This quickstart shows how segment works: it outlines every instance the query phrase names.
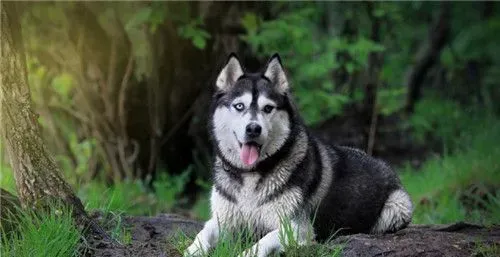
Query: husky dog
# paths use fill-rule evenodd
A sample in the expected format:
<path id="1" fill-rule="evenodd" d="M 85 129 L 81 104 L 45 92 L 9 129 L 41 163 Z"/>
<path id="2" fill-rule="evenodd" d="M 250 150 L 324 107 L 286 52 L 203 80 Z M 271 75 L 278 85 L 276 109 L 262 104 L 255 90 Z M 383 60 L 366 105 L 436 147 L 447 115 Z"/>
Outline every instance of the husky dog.
<path id="1" fill-rule="evenodd" d="M 213 170 L 214 185 L 211 194 L 211 217 L 186 251 L 184 256 L 199 256 L 209 251 L 217 242 L 222 229 L 236 232 L 245 227 L 250 228 L 261 238 L 258 242 L 239 256 L 267 256 L 271 253 L 284 250 L 288 240 L 282 240 L 283 221 L 288 220 L 295 242 L 305 244 L 312 233 L 316 240 L 325 240 L 339 231 L 350 233 L 380 233 L 393 232 L 408 226 L 412 217 L 412 203 L 408 194 L 403 188 L 397 175 L 388 165 L 356 149 L 326 144 L 315 137 L 307 130 L 293 103 L 288 80 L 278 54 L 273 55 L 261 73 L 248 73 L 242 67 L 236 55 L 231 54 L 225 66 L 217 77 L 211 112 L 210 129 L 215 151 Z"/>

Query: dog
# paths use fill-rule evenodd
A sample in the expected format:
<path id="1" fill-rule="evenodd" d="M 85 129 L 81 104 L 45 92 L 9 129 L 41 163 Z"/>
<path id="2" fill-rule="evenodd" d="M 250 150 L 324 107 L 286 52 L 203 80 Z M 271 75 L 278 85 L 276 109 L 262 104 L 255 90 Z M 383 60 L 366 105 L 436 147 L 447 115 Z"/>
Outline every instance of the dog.
<path id="1" fill-rule="evenodd" d="M 311 235 L 318 241 L 328 240 L 336 233 L 385 233 L 394 232 L 405 227 L 411 222 L 413 209 L 410 197 L 403 187 L 396 173 L 384 162 L 369 156 L 362 151 L 353 148 L 324 143 L 310 132 L 301 118 L 293 101 L 289 81 L 278 53 L 274 54 L 260 73 L 248 73 L 242 66 L 237 56 L 233 53 L 229 56 L 225 65 L 216 79 L 216 87 L 212 102 L 209 129 L 214 147 L 213 176 L 214 183 L 211 193 L 211 217 L 184 253 L 185 256 L 198 256 L 206 253 L 217 244 L 222 228 L 236 233 L 243 227 L 251 228 L 260 238 L 255 244 L 240 255 L 264 257 L 276 252 L 283 252 L 289 240 L 281 240 L 280 235 L 284 230 L 283 221 L 287 220 L 295 241 L 300 245 L 306 244 Z"/>

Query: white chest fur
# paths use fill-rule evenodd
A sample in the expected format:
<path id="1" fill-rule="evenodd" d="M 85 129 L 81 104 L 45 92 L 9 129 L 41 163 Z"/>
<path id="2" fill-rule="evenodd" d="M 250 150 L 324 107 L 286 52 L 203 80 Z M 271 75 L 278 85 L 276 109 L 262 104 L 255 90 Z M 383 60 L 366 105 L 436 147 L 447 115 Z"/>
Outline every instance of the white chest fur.
<path id="1" fill-rule="evenodd" d="M 278 228 L 282 217 L 290 217 L 296 209 L 301 200 L 301 190 L 298 188 L 289 188 L 273 200 L 267 201 L 269 196 L 268 192 L 265 188 L 256 190 L 256 186 L 260 178 L 259 174 L 246 174 L 242 176 L 243 180 L 242 186 L 239 190 L 235 190 L 235 202 L 231 202 L 222 196 L 214 189 L 212 192 L 212 212 L 222 226 L 231 229 L 238 229 L 242 227 L 250 228 L 259 233 L 265 233 Z"/>

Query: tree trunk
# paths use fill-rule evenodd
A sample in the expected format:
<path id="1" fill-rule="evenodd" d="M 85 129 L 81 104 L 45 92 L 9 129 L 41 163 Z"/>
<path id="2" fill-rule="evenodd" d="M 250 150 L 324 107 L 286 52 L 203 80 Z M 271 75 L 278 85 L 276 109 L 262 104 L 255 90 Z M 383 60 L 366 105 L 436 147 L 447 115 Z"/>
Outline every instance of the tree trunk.
<path id="1" fill-rule="evenodd" d="M 19 199 L 23 208 L 41 208 L 51 201 L 56 200 L 61 201 L 72 208 L 77 225 L 90 226 L 91 231 L 103 235 L 105 234 L 98 226 L 89 219 L 79 198 L 75 196 L 70 186 L 61 176 L 61 170 L 43 142 L 37 121 L 37 117 L 32 110 L 30 91 L 27 78 L 26 65 L 18 13 L 16 9 L 16 3 L 8 2 L 1 2 L 1 52 L 0 70 L 1 92 L 0 97 L 1 133 L 5 148 L 13 170 Z"/>
<path id="2" fill-rule="evenodd" d="M 423 82 L 428 71 L 439 59 L 441 51 L 448 39 L 450 28 L 450 11 L 451 7 L 448 2 L 442 2 L 440 10 L 436 22 L 432 25 L 429 31 L 429 37 L 419 50 L 416 57 L 416 62 L 410 69 L 404 83 L 407 87 L 408 91 L 405 109 L 407 114 L 411 114 L 417 101 L 420 100 Z"/>
<path id="3" fill-rule="evenodd" d="M 27 79 L 26 67 L 21 35 L 21 30 L 14 3 L 2 3 L 1 18 L 1 50 L 2 60 L 0 65 L 2 88 L 1 106 L 2 124 L 2 134 L 5 145 L 15 177 L 19 199 L 24 207 L 33 206 L 40 200 L 48 196 L 62 199 L 75 207 L 75 209 L 83 211 L 83 205 L 74 195 L 70 187 L 60 176 L 61 171 L 43 143 L 37 123 L 37 117 L 32 110 L 30 92 Z"/>
<path id="4" fill-rule="evenodd" d="M 366 139 L 366 150 L 367 154 L 372 155 L 375 141 L 375 138 L 378 120 L 377 96 L 379 81 L 379 76 L 382 64 L 382 53 L 376 52 L 371 52 L 368 60 L 367 79 L 364 91 L 363 116 L 366 118 L 365 123 L 368 129 Z M 371 40 L 376 43 L 380 43 L 380 35 L 381 19 L 375 16 L 374 14 L 376 3 L 370 2 L 366 2 L 366 9 L 371 22 Z"/>

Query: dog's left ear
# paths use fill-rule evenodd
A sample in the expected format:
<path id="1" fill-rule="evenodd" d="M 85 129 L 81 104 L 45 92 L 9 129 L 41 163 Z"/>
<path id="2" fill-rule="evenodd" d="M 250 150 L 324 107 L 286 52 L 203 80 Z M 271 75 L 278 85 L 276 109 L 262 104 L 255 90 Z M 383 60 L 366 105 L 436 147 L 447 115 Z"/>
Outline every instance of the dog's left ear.
<path id="1" fill-rule="evenodd" d="M 266 77 L 270 80 L 280 93 L 282 93 L 286 92 L 289 88 L 289 83 L 282 65 L 280 56 L 276 53 L 269 59 L 264 75 Z"/>
<path id="2" fill-rule="evenodd" d="M 235 84 L 239 77 L 240 78 L 244 73 L 242 67 L 235 53 L 231 53 L 228 58 L 226 64 L 218 76 L 216 80 L 216 85 L 219 90 L 225 91 L 227 90 Z"/>

